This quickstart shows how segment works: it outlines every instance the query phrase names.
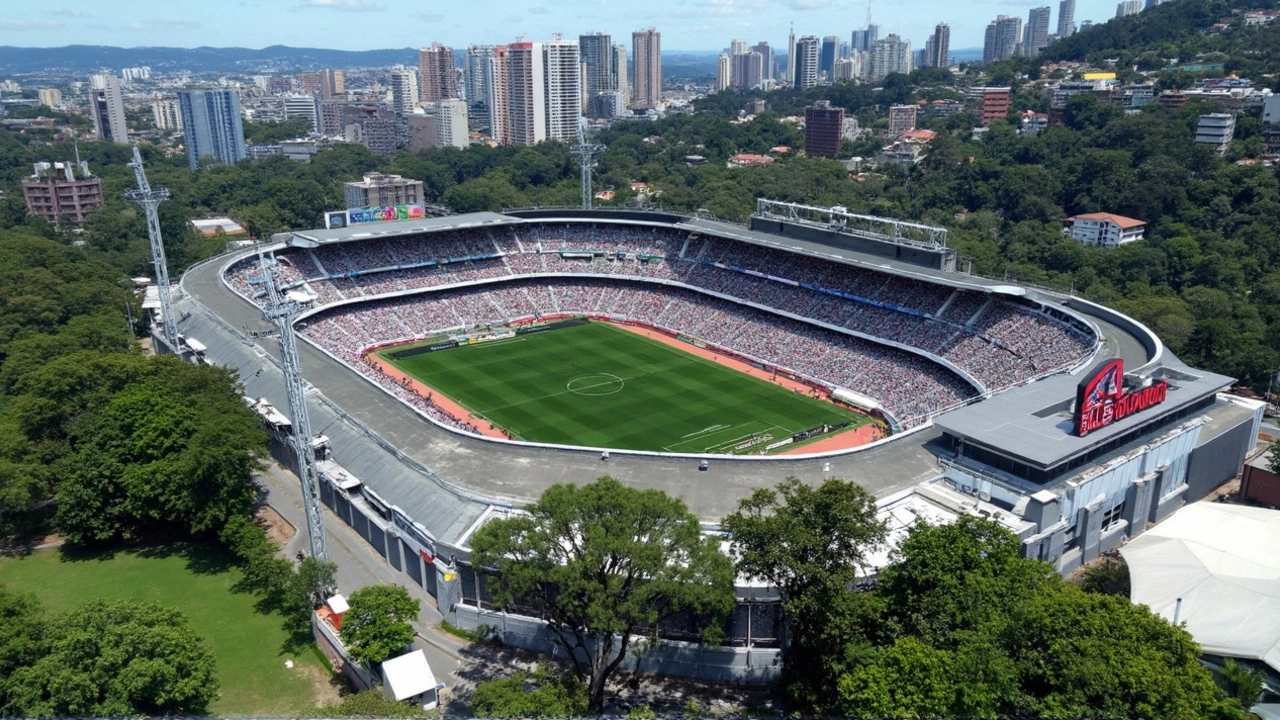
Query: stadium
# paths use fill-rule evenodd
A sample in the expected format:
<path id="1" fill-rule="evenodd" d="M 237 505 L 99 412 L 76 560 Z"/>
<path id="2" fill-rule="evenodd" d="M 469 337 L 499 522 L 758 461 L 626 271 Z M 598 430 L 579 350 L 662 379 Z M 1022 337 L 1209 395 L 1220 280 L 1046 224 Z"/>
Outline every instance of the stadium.
<path id="1" fill-rule="evenodd" d="M 1079 298 L 967 274 L 939 228 L 762 199 L 748 227 L 664 212 L 532 210 L 356 224 L 283 234 L 261 251 L 286 292 L 309 308 L 295 320 L 325 504 L 407 577 L 435 596 L 442 614 L 461 627 L 494 623 L 483 581 L 468 565 L 467 540 L 476 529 L 558 482 L 588 482 L 603 474 L 682 497 L 711 529 L 747 493 L 791 475 L 812 483 L 833 476 L 861 483 L 874 495 L 895 534 L 917 521 L 944 522 L 966 512 L 993 518 L 1022 538 L 1024 553 L 1068 572 L 1235 476 L 1258 431 L 1263 405 L 1226 394 L 1232 379 L 1185 366 L 1140 322 Z M 216 258 L 186 272 L 175 308 L 183 338 L 200 360 L 238 369 L 248 398 L 276 435 L 271 449 L 285 462 L 289 426 L 277 344 L 260 312 L 267 293 L 258 251 Z M 770 590 L 745 583 L 723 647 L 693 649 L 678 642 L 692 637 L 678 622 L 658 631 L 674 643 L 646 656 L 644 670 L 760 682 L 777 672 L 778 608 Z M 546 634 L 535 619 L 502 615 L 506 641 L 546 650 Z"/>

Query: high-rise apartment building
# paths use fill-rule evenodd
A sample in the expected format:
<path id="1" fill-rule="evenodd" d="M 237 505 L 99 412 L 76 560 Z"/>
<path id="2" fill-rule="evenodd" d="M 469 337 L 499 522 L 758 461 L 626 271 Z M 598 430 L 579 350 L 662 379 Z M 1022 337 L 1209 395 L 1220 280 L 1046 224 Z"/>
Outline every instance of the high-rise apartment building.
<path id="1" fill-rule="evenodd" d="M 582 95 L 581 68 L 578 43 L 570 41 L 555 41 L 543 44 L 545 59 L 546 139 L 557 140 L 569 144 L 576 143 L 582 114 L 581 99 Z"/>
<path id="2" fill-rule="evenodd" d="M 517 145 L 533 145 L 547 137 L 546 116 L 545 59 L 541 43 L 523 42 L 508 45 L 508 65 L 509 143 Z"/>
<path id="3" fill-rule="evenodd" d="M 634 72 L 631 108 L 642 110 L 655 109 L 662 101 L 662 81 L 661 38 L 660 33 L 653 28 L 646 28 L 632 33 Z"/>
<path id="4" fill-rule="evenodd" d="M 870 55 L 870 69 L 867 75 L 874 81 L 882 80 L 890 74 L 897 73 L 908 74 L 914 69 L 911 44 L 909 40 L 904 40 L 897 35 L 891 33 L 886 38 L 877 40 Z"/>
<path id="5" fill-rule="evenodd" d="M 1000 15 L 987 26 L 985 33 L 983 63 L 988 64 L 1004 60 L 1014 56 L 1018 45 L 1022 38 L 1022 21 L 1019 17 Z"/>
<path id="6" fill-rule="evenodd" d="M 436 119 L 437 146 L 442 147 L 451 146 L 465 149 L 469 144 L 469 137 L 467 104 L 459 99 L 446 99 L 436 102 L 433 106 L 433 113 Z"/>
<path id="7" fill-rule="evenodd" d="M 1034 7 L 1029 12 L 1028 22 L 1024 30 L 1023 43 L 1023 54 L 1027 56 L 1035 56 L 1048 45 L 1050 18 L 1050 6 Z"/>
<path id="8" fill-rule="evenodd" d="M 311 124 L 311 131 L 319 132 L 321 126 L 320 107 L 322 101 L 316 96 L 305 94 L 290 94 L 283 97 L 284 109 L 284 115 L 286 119 L 299 118 L 306 118 Z"/>
<path id="9" fill-rule="evenodd" d="M 627 51 L 625 45 L 621 43 L 615 43 L 613 46 L 613 67 L 615 75 L 614 85 L 617 90 L 623 92 L 629 100 L 630 97 L 630 89 L 628 69 Z"/>
<path id="10" fill-rule="evenodd" d="M 819 58 L 819 73 L 823 75 L 828 83 L 833 79 L 835 62 L 838 58 L 840 39 L 836 36 L 827 36 L 823 38 Z"/>
<path id="11" fill-rule="evenodd" d="M 1144 8 L 1144 0 L 1122 0 L 1117 6 L 1116 18 L 1140 13 Z"/>
<path id="12" fill-rule="evenodd" d="M 1007 120 L 1011 97 L 1011 87 L 972 87 L 967 90 L 968 96 L 978 99 L 977 112 L 984 126 L 995 120 Z"/>
<path id="13" fill-rule="evenodd" d="M 891 137 L 898 138 L 907 133 L 916 129 L 918 109 L 916 105 L 890 106 L 889 117 L 889 133 Z"/>
<path id="14" fill-rule="evenodd" d="M 617 74 L 613 66 L 614 58 L 613 45 L 610 34 L 593 33 L 580 36 L 578 43 L 582 69 L 582 85 L 583 89 L 582 106 L 584 111 L 588 110 L 591 99 L 602 93 L 616 90 Z"/>
<path id="15" fill-rule="evenodd" d="M 735 89 L 747 91 L 758 87 L 763 83 L 763 58 L 758 52 L 750 51 L 731 56 L 732 65 L 730 85 Z"/>
<path id="16" fill-rule="evenodd" d="M 1059 13 L 1057 27 L 1057 34 L 1059 39 L 1067 37 L 1075 33 L 1075 26 L 1074 17 L 1076 0 L 1061 0 L 1059 7 Z"/>
<path id="17" fill-rule="evenodd" d="M 817 36 L 805 36 L 796 40 L 795 49 L 795 74 L 790 80 L 796 88 L 804 88 L 817 86 L 819 77 L 819 66 L 820 44 Z"/>
<path id="18" fill-rule="evenodd" d="M 758 53 L 762 56 L 763 70 L 763 76 L 764 80 L 775 80 L 775 74 L 774 68 L 776 61 L 775 53 L 769 45 L 767 41 L 761 41 L 751 48 L 751 50 Z"/>
<path id="19" fill-rule="evenodd" d="M 723 91 L 729 89 L 732 85 L 732 77 L 733 61 L 731 56 L 726 53 L 721 53 L 718 57 L 715 87 L 716 91 Z"/>
<path id="20" fill-rule="evenodd" d="M 805 152 L 810 157 L 836 157 L 839 151 L 843 133 L 844 111 L 843 107 L 832 107 L 829 101 L 817 101 L 815 105 L 805 108 Z"/>
<path id="21" fill-rule="evenodd" d="M 494 54 L 495 50 L 494 46 L 486 45 L 470 45 L 467 50 L 464 69 L 464 92 L 466 101 L 470 107 L 483 116 L 484 110 L 487 106 L 489 75 L 488 61 Z"/>
<path id="22" fill-rule="evenodd" d="M 190 170 L 195 171 L 203 157 L 209 156 L 224 164 L 233 164 L 245 158 L 246 154 L 239 95 L 236 90 L 184 90 L 178 92 L 178 97 Z"/>
<path id="23" fill-rule="evenodd" d="M 60 90 L 56 89 L 39 89 L 39 100 L 41 105 L 48 107 L 53 108 L 62 104 L 62 94 Z"/>
<path id="24" fill-rule="evenodd" d="M 298 76 L 299 82 L 302 92 L 319 96 L 324 100 L 340 99 L 345 97 L 345 76 L 343 72 L 326 69 L 312 73 L 304 73 Z"/>
<path id="25" fill-rule="evenodd" d="M 729 52 L 731 56 L 743 54 L 747 53 L 747 44 L 745 40 L 735 39 L 731 41 Z"/>
<path id="26" fill-rule="evenodd" d="M 490 138 L 501 144 L 511 143 L 510 123 L 508 48 L 504 46 L 494 47 L 493 55 L 487 58 L 487 87 L 486 109 Z"/>
<path id="27" fill-rule="evenodd" d="M 945 68 L 950 66 L 949 46 L 950 30 L 948 23 L 941 22 L 936 25 L 934 32 L 926 44 L 925 61 L 926 66 L 933 67 Z"/>
<path id="28" fill-rule="evenodd" d="M 159 130 L 182 130 L 182 117 L 179 102 L 175 99 L 163 99 L 152 102 L 153 121 Z"/>
<path id="29" fill-rule="evenodd" d="M 874 24 L 869 24 L 866 29 L 853 31 L 851 38 L 851 50 L 856 51 L 869 52 L 873 50 L 875 44 L 878 39 L 878 26 Z"/>
<path id="30" fill-rule="evenodd" d="M 373 172 L 364 174 L 362 181 L 348 182 L 344 183 L 344 198 L 347 208 L 377 207 L 423 203 L 423 181 L 407 179 L 397 175 L 385 175 L 381 173 Z"/>
<path id="31" fill-rule="evenodd" d="M 413 69 L 400 65 L 392 67 L 390 81 L 392 96 L 392 108 L 395 113 L 402 116 L 413 114 L 419 101 L 419 90 L 418 73 Z"/>
<path id="32" fill-rule="evenodd" d="M 788 39 L 785 74 L 785 82 L 790 83 L 794 83 L 796 71 L 796 38 L 793 26 L 789 32 Z"/>
<path id="33" fill-rule="evenodd" d="M 456 67 L 452 48 L 433 41 L 432 46 L 420 49 L 419 56 L 418 83 L 419 81 L 418 98 L 420 102 L 433 103 L 443 99 L 459 97 Z"/>
<path id="34" fill-rule="evenodd" d="M 90 173 L 87 162 L 82 161 L 77 164 L 71 162 L 35 163 L 33 176 L 22 181 L 23 194 L 29 214 L 39 217 L 52 224 L 61 226 L 82 224 L 90 211 L 104 204 L 101 180 Z"/>
<path id="35" fill-rule="evenodd" d="M 91 76 L 90 108 L 97 139 L 119 143 L 128 143 L 128 138 L 120 80 L 112 74 L 99 74 Z"/>

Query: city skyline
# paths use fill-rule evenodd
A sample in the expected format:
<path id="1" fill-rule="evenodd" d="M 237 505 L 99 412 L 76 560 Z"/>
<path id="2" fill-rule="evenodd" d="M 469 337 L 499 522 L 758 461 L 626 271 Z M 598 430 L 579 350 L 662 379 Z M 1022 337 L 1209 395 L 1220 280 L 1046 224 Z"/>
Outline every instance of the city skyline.
<path id="1" fill-rule="evenodd" d="M 638 29 L 654 25 L 663 35 L 663 49 L 669 52 L 721 51 L 734 36 L 753 43 L 764 40 L 785 52 L 787 28 L 794 24 L 797 36 L 844 35 L 865 25 L 866 0 L 654 0 L 641 6 L 616 0 L 589 0 L 583 3 L 547 0 L 516 8 L 496 0 L 475 0 L 462 11 L 427 10 L 407 0 L 227 0 L 215 3 L 229 12 L 177 13 L 172 4 L 153 0 L 102 0 L 90 10 L 63 7 L 12 14 L 0 20 L 0 46 L 51 47 L 79 44 L 131 47 L 262 47 L 277 45 L 355 50 L 425 47 L 436 41 L 457 48 L 473 44 L 506 44 L 521 36 L 527 41 L 547 41 L 558 31 L 567 39 L 598 31 L 621 39 Z M 1010 0 L 963 8 L 935 0 L 878 0 L 872 14 L 882 37 L 892 32 L 921 46 L 939 21 L 950 24 L 952 48 L 981 48 L 986 24 L 998 14 L 1025 15 L 1028 5 Z M 1076 23 L 1085 18 L 1101 23 L 1115 15 L 1115 0 L 1081 0 L 1075 4 Z M 370 32 L 350 32 L 364 25 Z"/>

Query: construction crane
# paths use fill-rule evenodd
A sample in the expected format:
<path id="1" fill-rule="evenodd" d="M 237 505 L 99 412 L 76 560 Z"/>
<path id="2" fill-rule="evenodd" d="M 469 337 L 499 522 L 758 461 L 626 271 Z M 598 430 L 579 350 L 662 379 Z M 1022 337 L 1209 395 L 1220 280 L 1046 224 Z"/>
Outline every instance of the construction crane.
<path id="1" fill-rule="evenodd" d="M 311 300 L 301 301 L 283 294 L 279 286 L 275 259 L 259 253 L 259 262 L 267 292 L 265 306 L 262 311 L 263 317 L 274 324 L 277 330 L 293 432 L 291 437 L 297 471 L 302 487 L 311 554 L 317 561 L 328 562 L 317 469 L 308 412 L 295 335 L 292 322 Z"/>
<path id="2" fill-rule="evenodd" d="M 585 137 L 584 128 L 584 121 L 580 118 L 577 129 L 577 144 L 572 147 L 570 153 L 579 157 L 581 174 L 582 209 L 591 210 L 593 205 L 592 180 L 592 169 L 595 163 L 595 157 L 607 149 L 606 145 L 588 143 Z"/>
<path id="3" fill-rule="evenodd" d="M 178 330 L 172 304 L 171 291 L 162 237 L 158 217 L 158 205 L 170 197 L 170 191 L 165 188 L 151 188 L 147 179 L 138 147 L 134 146 L 132 150 L 133 161 L 127 164 L 134 170 L 138 189 L 126 190 L 124 194 L 126 199 L 141 206 L 146 218 L 149 240 L 161 308 L 161 328 L 165 342 L 174 354 L 180 354 Z"/>

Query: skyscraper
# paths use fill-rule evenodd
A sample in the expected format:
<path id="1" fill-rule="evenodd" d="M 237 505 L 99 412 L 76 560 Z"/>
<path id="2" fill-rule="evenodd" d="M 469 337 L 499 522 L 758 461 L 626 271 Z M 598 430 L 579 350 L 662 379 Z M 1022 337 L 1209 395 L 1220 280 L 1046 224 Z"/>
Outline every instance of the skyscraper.
<path id="1" fill-rule="evenodd" d="M 467 50 L 464 68 L 464 84 L 465 98 L 469 106 L 482 116 L 487 105 L 489 76 L 488 61 L 494 55 L 495 47 L 490 45 L 470 45 Z"/>
<path id="2" fill-rule="evenodd" d="M 869 52 L 873 49 L 875 43 L 878 39 L 878 26 L 874 24 L 869 24 L 865 29 L 853 31 L 851 38 L 851 50 Z"/>
<path id="3" fill-rule="evenodd" d="M 935 31 L 927 44 L 925 61 L 928 66 L 943 68 L 949 67 L 949 43 L 950 29 L 948 23 L 940 22 L 935 26 Z"/>
<path id="4" fill-rule="evenodd" d="M 91 76 L 90 108 L 97 138 L 117 143 L 128 143 L 128 138 L 120 80 L 112 74 L 99 74 Z"/>
<path id="5" fill-rule="evenodd" d="M 844 107 L 832 107 L 829 101 L 817 101 L 815 105 L 805 108 L 805 152 L 810 157 L 834 157 L 838 154 L 843 132 Z"/>
<path id="6" fill-rule="evenodd" d="M 467 104 L 458 99 L 446 99 L 434 103 L 433 110 L 436 120 L 437 142 L 439 147 L 451 146 L 465 149 L 469 145 Z"/>
<path id="7" fill-rule="evenodd" d="M 747 53 L 747 44 L 745 40 L 735 39 L 731 41 L 729 53 L 731 56 L 743 54 Z"/>
<path id="8" fill-rule="evenodd" d="M 578 43 L 582 69 L 583 105 L 584 111 L 589 105 L 590 99 L 601 93 L 616 90 L 615 84 L 617 75 L 613 65 L 614 59 L 613 44 L 609 35 L 600 32 L 580 36 Z"/>
<path id="9" fill-rule="evenodd" d="M 1074 34 L 1075 30 L 1074 16 L 1075 8 L 1075 0 L 1061 0 L 1059 7 L 1059 14 L 1057 26 L 1057 34 L 1059 38 L 1064 38 Z"/>
<path id="10" fill-rule="evenodd" d="M 324 100 L 329 100 L 345 95 L 345 77 L 343 72 L 326 69 L 311 73 L 304 73 L 299 76 L 299 83 L 304 93 L 320 96 Z"/>
<path id="11" fill-rule="evenodd" d="M 1144 0 L 1124 0 L 1118 4 L 1116 15 L 1117 18 L 1140 13 L 1144 8 Z"/>
<path id="12" fill-rule="evenodd" d="M 731 72 L 731 85 L 734 89 L 743 90 L 750 90 L 759 86 L 763 80 L 763 58 L 759 53 L 753 51 L 737 54 L 731 56 L 732 65 Z"/>
<path id="13" fill-rule="evenodd" d="M 582 94 L 581 67 L 578 43 L 571 41 L 553 41 L 542 45 L 544 54 L 546 115 L 546 138 L 572 144 L 576 142 L 582 111 L 581 100 Z"/>
<path id="14" fill-rule="evenodd" d="M 796 72 L 796 39 L 793 26 L 789 32 L 787 50 L 785 77 L 786 83 L 794 83 Z"/>
<path id="15" fill-rule="evenodd" d="M 184 90 L 178 92 L 178 96 L 190 169 L 195 172 L 202 157 L 209 156 L 224 164 L 233 164 L 246 157 L 239 96 L 235 90 Z"/>
<path id="16" fill-rule="evenodd" d="M 731 87 L 732 83 L 732 70 L 733 64 L 731 56 L 726 53 L 722 53 L 718 56 L 715 88 L 717 92 L 723 91 Z"/>
<path id="17" fill-rule="evenodd" d="M 798 88 L 812 87 L 818 85 L 818 78 L 820 47 L 818 38 L 814 36 L 804 36 L 796 41 L 795 48 L 795 74 L 790 81 Z"/>
<path id="18" fill-rule="evenodd" d="M 904 40 L 897 35 L 891 33 L 885 38 L 877 41 L 870 54 L 870 66 L 869 77 L 874 81 L 882 80 L 888 75 L 894 73 L 910 73 L 913 69 L 913 65 L 911 44 L 909 40 Z"/>
<path id="19" fill-rule="evenodd" d="M 662 97 L 662 70 L 660 33 L 652 27 L 632 33 L 634 72 L 631 108 L 646 110 L 655 108 L 660 104 Z"/>
<path id="20" fill-rule="evenodd" d="M 819 72 L 824 74 L 828 83 L 833 79 L 834 69 L 834 63 L 838 56 L 840 40 L 837 36 L 827 36 L 823 38 L 820 51 L 819 66 Z"/>
<path id="21" fill-rule="evenodd" d="M 763 65 L 763 80 L 774 80 L 774 68 L 776 60 L 774 51 L 769 45 L 767 41 L 761 41 L 751 48 L 752 50 L 761 54 Z"/>
<path id="22" fill-rule="evenodd" d="M 419 49 L 419 101 L 433 103 L 443 99 L 459 97 L 456 70 L 452 48 L 434 41 L 430 47 Z"/>
<path id="23" fill-rule="evenodd" d="M 419 100 L 417 71 L 398 64 L 392 68 L 390 81 L 392 93 L 392 107 L 395 113 L 402 116 L 414 113 Z"/>
<path id="24" fill-rule="evenodd" d="M 630 91 L 628 69 L 627 53 L 625 45 L 620 43 L 613 44 L 613 69 L 615 74 L 614 87 L 625 94 L 627 98 L 630 98 Z"/>
<path id="25" fill-rule="evenodd" d="M 1022 39 L 1022 19 L 1012 16 L 1000 15 L 989 24 L 985 33 L 983 63 L 988 64 L 1007 59 L 1014 56 L 1018 44 Z"/>
<path id="26" fill-rule="evenodd" d="M 509 142 L 516 145 L 533 145 L 546 138 L 546 112 L 543 50 L 540 43 L 521 42 L 508 46 L 508 62 Z"/>
<path id="27" fill-rule="evenodd" d="M 486 59 L 486 90 L 487 94 L 486 101 L 487 119 L 490 136 L 493 140 L 501 144 L 511 143 L 510 123 L 508 49 L 504 46 L 496 46 L 491 56 Z"/>
<path id="28" fill-rule="evenodd" d="M 1048 41 L 1050 18 L 1050 6 L 1034 7 L 1029 12 L 1029 16 L 1023 39 L 1023 54 L 1029 56 L 1035 56 L 1048 45 Z"/>

